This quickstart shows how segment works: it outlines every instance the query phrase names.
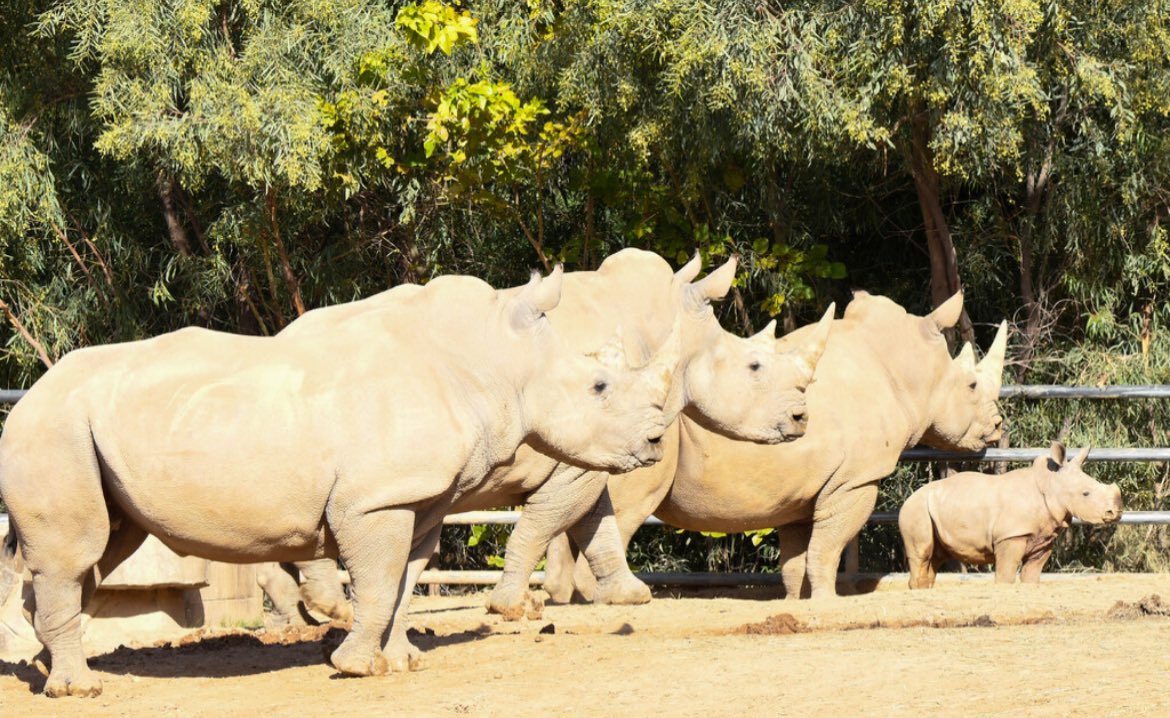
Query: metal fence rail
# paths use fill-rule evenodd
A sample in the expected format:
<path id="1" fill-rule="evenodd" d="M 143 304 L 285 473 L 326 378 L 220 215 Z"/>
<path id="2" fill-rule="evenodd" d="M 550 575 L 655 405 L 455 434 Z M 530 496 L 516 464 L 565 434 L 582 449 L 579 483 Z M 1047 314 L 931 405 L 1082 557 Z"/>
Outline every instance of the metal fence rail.
<path id="1" fill-rule="evenodd" d="M 1000 398 L 1043 399 L 1170 399 L 1170 385 L 1063 386 L 1059 385 L 1008 385 L 1001 388 Z M 989 449 L 978 452 L 951 452 L 925 448 L 913 448 L 902 453 L 900 461 L 1029 462 L 1048 453 L 1048 448 Z M 713 574 L 696 572 L 691 574 L 673 573 L 655 573 L 637 574 L 649 583 L 680 585 L 710 585 L 773 584 L 779 582 L 779 576 L 771 574 Z M 1170 447 L 1135 448 L 1104 448 L 1093 448 L 1085 461 L 1098 462 L 1170 462 Z M 498 582 L 501 571 L 452 571 L 426 570 L 419 579 L 420 584 L 490 584 Z M 516 524 L 521 511 L 469 511 L 449 515 L 443 520 L 446 525 L 498 524 Z M 1170 511 L 1128 511 L 1123 513 L 1120 523 L 1135 525 L 1170 525 Z M 897 523 L 897 512 L 874 512 L 867 522 L 873 524 Z M 0 405 L 17 403 L 27 390 L 0 390 Z M 643 526 L 663 526 L 668 524 L 651 515 Z M 8 517 L 0 513 L 0 534 L 8 532 Z M 535 583 L 543 582 L 543 572 L 535 572 L 530 580 Z M 1080 449 L 1069 449 L 1070 456 Z M 851 563 L 857 562 L 854 554 Z"/>

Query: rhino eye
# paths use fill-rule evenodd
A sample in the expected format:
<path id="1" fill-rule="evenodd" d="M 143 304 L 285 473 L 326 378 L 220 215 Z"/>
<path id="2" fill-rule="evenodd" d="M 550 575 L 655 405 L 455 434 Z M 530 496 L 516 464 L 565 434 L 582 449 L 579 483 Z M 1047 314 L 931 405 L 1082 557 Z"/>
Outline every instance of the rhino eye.
<path id="1" fill-rule="evenodd" d="M 601 394 L 605 391 L 607 387 L 607 382 L 599 380 L 593 385 L 593 389 L 596 394 Z"/>
<path id="2" fill-rule="evenodd" d="M 758 371 L 761 367 L 761 363 L 758 361 L 754 361 L 749 364 L 749 369 L 754 372 Z"/>
<path id="3" fill-rule="evenodd" d="M 1090 495 L 1090 491 L 1086 490 L 1081 494 L 1085 497 L 1089 497 Z"/>

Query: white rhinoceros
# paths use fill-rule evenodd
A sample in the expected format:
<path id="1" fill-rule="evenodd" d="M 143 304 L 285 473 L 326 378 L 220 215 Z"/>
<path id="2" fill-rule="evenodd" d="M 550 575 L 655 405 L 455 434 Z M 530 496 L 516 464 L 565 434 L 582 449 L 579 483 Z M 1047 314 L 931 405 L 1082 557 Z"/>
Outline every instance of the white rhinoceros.
<path id="1" fill-rule="evenodd" d="M 940 330 L 955 325 L 962 308 L 962 294 L 954 296 L 926 317 L 913 316 L 889 299 L 858 292 L 835 324 L 806 395 L 809 419 L 806 434 L 797 441 L 773 446 L 734 440 L 686 414 L 663 438 L 667 454 L 661 463 L 611 480 L 609 490 L 623 542 L 598 549 L 622 556 L 631 536 L 651 513 L 674 526 L 691 530 L 733 532 L 778 527 L 783 582 L 789 597 L 799 597 L 809 585 L 813 596 L 835 595 L 837 567 L 844 547 L 860 530 L 875 506 L 879 481 L 894 472 L 900 452 L 921 442 L 936 448 L 978 450 L 999 439 L 1002 421 L 997 405 L 1006 343 L 1006 323 L 1001 325 L 990 352 L 977 367 L 970 344 L 953 360 Z M 575 567 L 567 541 L 560 539 L 550 551 L 545 586 L 554 600 L 568 600 L 575 591 L 596 601 L 590 567 L 578 559 Z M 780 339 L 781 348 L 807 340 L 808 327 Z"/>
<path id="2" fill-rule="evenodd" d="M 391 623 L 402 624 L 411 587 L 403 577 L 429 559 L 447 510 L 478 489 L 493 467 L 509 459 L 523 440 L 537 440 L 553 455 L 601 470 L 628 470 L 662 458 L 663 411 L 677 354 L 677 340 L 636 373 L 603 350 L 604 360 L 583 357 L 569 348 L 544 315 L 559 302 L 563 275 L 559 269 L 507 294 L 469 277 L 442 277 L 377 309 L 357 314 L 306 337 L 245 337 L 192 328 L 137 342 L 75 350 L 40 379 L 8 416 L 0 442 L 0 489 L 35 589 L 35 630 L 52 659 L 45 691 L 49 696 L 98 694 L 102 684 L 86 663 L 81 644 L 80 613 L 102 579 L 151 532 L 176 552 L 231 562 L 288 561 L 340 555 L 349 569 L 355 598 L 353 629 L 330 659 L 343 674 L 368 675 L 409 667 L 412 650 L 406 640 L 383 642 Z"/>
<path id="3" fill-rule="evenodd" d="M 641 354 L 656 350 L 677 325 L 681 338 L 681 357 L 664 411 L 668 422 L 684 409 L 699 420 L 741 439 L 774 443 L 793 439 L 803 434 L 806 414 L 803 394 L 823 350 L 831 322 L 831 309 L 822 323 L 782 350 L 777 348 L 772 324 L 752 339 L 737 338 L 721 328 L 709 303 L 728 293 L 736 270 L 733 259 L 702 279 L 694 281 L 702 266 L 698 256 L 675 274 L 666 260 L 651 252 L 627 248 L 608 257 L 596 271 L 566 273 L 561 303 L 548 314 L 552 324 L 574 347 L 590 347 L 619 330 L 628 347 L 641 347 Z M 463 496 L 454 509 L 464 511 L 524 504 L 524 509 L 508 541 L 503 576 L 488 600 L 488 609 L 513 619 L 522 616 L 528 603 L 528 578 L 552 538 L 572 525 L 582 545 L 617 543 L 619 539 L 606 489 L 609 474 L 562 460 L 536 437 L 522 445 L 513 458 L 492 470 L 477 491 Z M 640 603 L 651 598 L 645 586 L 630 575 L 620 552 L 589 552 L 598 579 L 598 600 L 615 603 Z M 332 313 L 376 306 L 381 300 L 377 295 Z M 290 325 L 284 333 L 308 331 L 308 316 Z"/>
<path id="4" fill-rule="evenodd" d="M 1090 449 L 1086 448 L 1066 464 L 1066 450 L 1061 442 L 1055 441 L 1048 456 L 1039 456 L 1030 466 L 997 476 L 967 471 L 925 485 L 912 493 L 899 512 L 899 525 L 910 570 L 909 585 L 912 589 L 932 587 L 939 567 L 949 558 L 973 565 L 995 564 L 995 583 L 1014 583 L 1018 572 L 1023 583 L 1037 583 L 1059 533 L 1075 518 L 1094 524 L 1119 522 L 1122 512 L 1122 498 L 1118 486 L 1099 483 L 1081 469 Z"/>

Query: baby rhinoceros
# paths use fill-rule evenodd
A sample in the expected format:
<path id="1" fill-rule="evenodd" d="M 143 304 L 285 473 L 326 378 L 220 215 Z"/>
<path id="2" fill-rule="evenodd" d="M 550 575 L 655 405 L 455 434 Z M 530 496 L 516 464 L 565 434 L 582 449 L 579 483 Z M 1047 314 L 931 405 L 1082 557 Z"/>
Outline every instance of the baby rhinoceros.
<path id="1" fill-rule="evenodd" d="M 995 583 L 1013 583 L 1022 565 L 1021 582 L 1036 584 L 1057 536 L 1074 517 L 1091 524 L 1117 523 L 1122 514 L 1122 498 L 1117 485 L 1099 483 L 1080 469 L 1090 450 L 1088 446 L 1067 463 L 1064 444 L 1054 440 L 1050 455 L 1038 457 L 1030 467 L 999 475 L 965 472 L 928 484 L 912 494 L 899 512 L 899 525 L 910 570 L 909 588 L 932 588 L 939 565 L 951 558 L 967 564 L 995 564 Z"/>

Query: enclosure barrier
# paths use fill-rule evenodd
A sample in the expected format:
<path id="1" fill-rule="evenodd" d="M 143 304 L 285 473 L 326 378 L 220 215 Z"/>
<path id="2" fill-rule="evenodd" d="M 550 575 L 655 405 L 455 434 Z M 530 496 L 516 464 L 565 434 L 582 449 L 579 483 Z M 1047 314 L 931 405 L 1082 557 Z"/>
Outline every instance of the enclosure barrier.
<path id="1" fill-rule="evenodd" d="M 1170 385 L 1116 385 L 1108 386 L 1009 385 L 1001 387 L 1000 398 L 1055 399 L 1109 399 L 1170 398 Z M 915 447 L 902 453 L 900 461 L 1029 462 L 1050 452 L 1047 448 L 988 449 L 978 452 L 953 452 Z M 668 585 L 773 585 L 781 583 L 779 574 L 733 573 L 668 573 L 649 572 L 636 574 L 646 583 Z M 1170 447 L 1151 448 L 1094 448 L 1085 460 L 1092 462 L 1170 462 Z M 479 585 L 497 583 L 503 571 L 476 570 L 472 571 L 426 570 L 420 575 L 419 584 Z M 447 515 L 444 525 L 515 524 L 522 512 L 514 511 L 475 511 Z M 1119 523 L 1141 525 L 1170 525 L 1170 511 L 1126 511 Z M 874 512 L 866 523 L 889 524 L 897 522 L 897 512 Z M 27 391 L 23 390 L 0 390 L 0 405 L 16 403 Z M 662 526 L 668 524 L 651 515 L 643 526 Z M 853 569 L 846 573 L 856 573 L 856 543 L 853 543 L 852 559 L 846 559 Z M 544 573 L 539 571 L 532 573 L 530 583 L 543 583 Z M 6 515 L 0 513 L 0 534 L 6 533 L 8 520 Z M 1074 517 L 1073 524 L 1083 523 Z"/>

